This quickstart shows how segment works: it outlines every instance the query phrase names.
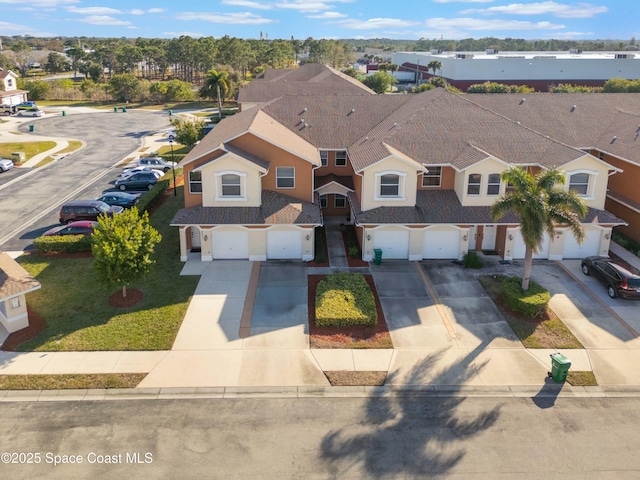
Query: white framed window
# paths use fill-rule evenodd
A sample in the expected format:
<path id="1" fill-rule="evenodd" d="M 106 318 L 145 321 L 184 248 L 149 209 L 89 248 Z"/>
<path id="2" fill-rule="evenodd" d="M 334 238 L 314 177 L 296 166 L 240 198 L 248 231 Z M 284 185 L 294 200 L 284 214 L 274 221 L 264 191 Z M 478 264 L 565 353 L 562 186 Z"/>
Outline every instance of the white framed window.
<path id="1" fill-rule="evenodd" d="M 323 166 L 327 166 L 328 164 L 328 151 L 320 151 L 319 154 L 320 152 L 321 165 Z"/>
<path id="2" fill-rule="evenodd" d="M 291 189 L 295 188 L 295 167 L 276 167 L 276 188 L 283 189 Z"/>
<path id="3" fill-rule="evenodd" d="M 320 198 L 320 204 L 321 208 L 327 208 L 328 203 L 327 202 L 327 195 L 321 195 Z"/>
<path id="4" fill-rule="evenodd" d="M 480 195 L 481 179 L 481 174 L 473 173 L 469 174 L 468 178 L 467 191 L 467 195 L 475 196 Z"/>
<path id="5" fill-rule="evenodd" d="M 441 185 L 442 167 L 438 166 L 439 167 L 427 167 L 429 172 L 423 173 L 422 180 L 422 187 L 440 187 Z"/>
<path id="6" fill-rule="evenodd" d="M 225 174 L 221 176 L 221 193 L 223 197 L 241 197 L 241 176 L 234 174 Z"/>
<path id="7" fill-rule="evenodd" d="M 346 197 L 342 195 L 336 194 L 334 196 L 334 207 L 337 208 L 345 208 L 346 206 Z"/>
<path id="8" fill-rule="evenodd" d="M 11 299 L 11 307 L 12 309 L 16 309 L 20 307 L 20 298 L 18 297 L 16 297 Z"/>
<path id="9" fill-rule="evenodd" d="M 189 171 L 189 193 L 194 194 L 202 194 L 202 180 L 201 171 Z"/>
<path id="10" fill-rule="evenodd" d="M 405 193 L 405 179 L 407 174 L 405 172 L 391 171 L 376 172 L 376 200 L 403 200 Z"/>
<path id="11" fill-rule="evenodd" d="M 496 196 L 500 194 L 500 187 L 501 183 L 500 178 L 500 174 L 488 174 L 487 191 L 487 196 Z"/>
<path id="12" fill-rule="evenodd" d="M 347 162 L 346 163 L 347 153 L 344 149 L 340 151 L 336 151 L 335 156 L 335 165 L 338 166 L 346 166 Z"/>
<path id="13" fill-rule="evenodd" d="M 570 175 L 569 180 L 569 190 L 573 190 L 580 196 L 585 197 L 589 196 L 591 191 L 591 179 L 592 175 L 587 172 L 578 172 Z"/>

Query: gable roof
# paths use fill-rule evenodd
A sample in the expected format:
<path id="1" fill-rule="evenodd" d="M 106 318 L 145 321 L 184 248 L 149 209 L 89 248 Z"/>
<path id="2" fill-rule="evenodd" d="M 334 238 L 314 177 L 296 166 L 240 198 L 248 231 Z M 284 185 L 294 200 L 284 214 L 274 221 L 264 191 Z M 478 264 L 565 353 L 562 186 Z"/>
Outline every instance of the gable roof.
<path id="1" fill-rule="evenodd" d="M 6 253 L 0 251 L 0 300 L 3 300 L 33 291 L 40 288 L 41 284 L 33 277 L 21 266 Z"/>

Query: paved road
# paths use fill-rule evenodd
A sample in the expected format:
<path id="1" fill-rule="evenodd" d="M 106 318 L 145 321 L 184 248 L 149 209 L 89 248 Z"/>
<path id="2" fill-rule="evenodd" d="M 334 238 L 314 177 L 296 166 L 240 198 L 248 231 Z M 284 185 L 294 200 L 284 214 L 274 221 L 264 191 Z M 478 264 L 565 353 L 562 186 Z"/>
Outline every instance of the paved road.
<path id="1" fill-rule="evenodd" d="M 530 398 L 444 398 L 394 397 L 390 398 L 218 399 L 142 400 L 87 402 L 2 403 L 0 412 L 3 434 L 0 438 L 0 452 L 40 453 L 40 465 L 0 464 L 3 477 L 15 479 L 50 478 L 120 478 L 307 479 L 446 478 L 478 480 L 546 479 L 636 479 L 640 477 L 637 430 L 640 407 L 636 398 L 581 399 L 544 397 Z M 81 456 L 82 464 L 53 466 L 53 455 Z"/>
<path id="2" fill-rule="evenodd" d="M 141 137 L 149 133 L 167 128 L 169 121 L 167 115 L 161 112 L 129 111 L 116 114 L 112 112 L 68 115 L 45 118 L 35 121 L 35 133 L 28 134 L 28 123 L 21 125 L 20 130 L 28 135 L 69 138 L 82 140 L 87 143 L 85 148 L 48 167 L 37 169 L 21 176 L 17 182 L 10 182 L 17 175 L 1 176 L 0 184 L 0 249 L 8 251 L 24 249 L 47 228 L 58 223 L 59 206 L 68 199 L 93 198 L 110 187 L 108 182 L 116 177 L 112 166 L 140 146 Z"/>

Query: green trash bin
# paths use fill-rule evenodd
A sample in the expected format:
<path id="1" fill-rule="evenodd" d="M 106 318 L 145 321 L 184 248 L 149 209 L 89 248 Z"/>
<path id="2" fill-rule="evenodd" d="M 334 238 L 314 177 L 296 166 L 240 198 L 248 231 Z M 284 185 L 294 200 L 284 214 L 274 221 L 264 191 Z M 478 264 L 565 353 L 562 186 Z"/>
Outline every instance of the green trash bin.
<path id="1" fill-rule="evenodd" d="M 374 261 L 375 265 L 380 265 L 382 261 L 382 250 L 380 249 L 374 249 Z"/>
<path id="2" fill-rule="evenodd" d="M 125 113 L 127 111 L 125 106 L 122 107 L 122 112 Z"/>
<path id="3" fill-rule="evenodd" d="M 29 125 L 29 131 L 32 132 L 34 131 L 35 127 L 35 125 Z"/>
<path id="4" fill-rule="evenodd" d="M 66 111 L 63 110 L 62 112 L 62 116 L 65 117 L 66 115 Z"/>
<path id="5" fill-rule="evenodd" d="M 549 371 L 549 376 L 557 383 L 562 383 L 566 381 L 567 375 L 571 365 L 571 360 L 559 353 L 555 353 L 550 355 L 552 362 L 552 368 L 550 373 Z"/>
<path id="6" fill-rule="evenodd" d="M 172 114 L 172 110 L 169 110 L 168 113 L 168 114 L 171 118 Z"/>
<path id="7" fill-rule="evenodd" d="M 116 107 L 115 105 L 113 108 L 114 113 L 117 113 L 118 109 L 117 105 Z"/>

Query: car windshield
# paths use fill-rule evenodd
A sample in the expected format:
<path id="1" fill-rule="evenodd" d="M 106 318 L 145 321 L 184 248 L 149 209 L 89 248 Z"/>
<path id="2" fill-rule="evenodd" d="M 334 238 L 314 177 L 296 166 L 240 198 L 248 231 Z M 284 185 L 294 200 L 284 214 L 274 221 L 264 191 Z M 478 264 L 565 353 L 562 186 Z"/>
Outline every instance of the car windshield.
<path id="1" fill-rule="evenodd" d="M 109 207 L 108 205 L 104 203 L 101 203 L 97 205 L 97 209 L 102 213 L 108 212 L 109 211 Z"/>
<path id="2" fill-rule="evenodd" d="M 636 288 L 640 288 L 640 278 L 630 278 L 628 281 L 628 285 L 631 287 Z"/>

